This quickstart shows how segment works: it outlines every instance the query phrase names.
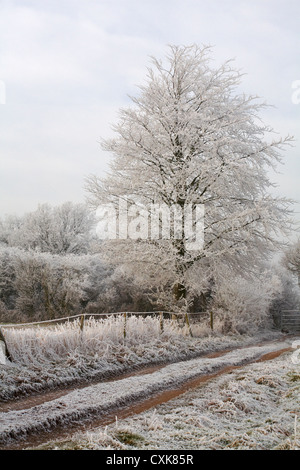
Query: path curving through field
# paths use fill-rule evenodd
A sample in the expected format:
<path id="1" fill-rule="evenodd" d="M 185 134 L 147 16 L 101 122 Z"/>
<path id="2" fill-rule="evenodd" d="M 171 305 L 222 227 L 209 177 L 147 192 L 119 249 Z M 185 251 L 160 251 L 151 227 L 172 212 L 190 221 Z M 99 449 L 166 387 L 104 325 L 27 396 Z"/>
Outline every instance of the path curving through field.
<path id="1" fill-rule="evenodd" d="M 118 421 L 127 417 L 144 411 L 173 399 L 189 390 L 240 367 L 259 361 L 269 361 L 284 353 L 292 350 L 291 340 L 268 343 L 209 354 L 200 358 L 173 364 L 156 366 L 132 373 L 113 380 L 71 390 L 62 390 L 24 399 L 19 402 L 2 405 L 0 419 L 4 424 L 0 429 L 0 443 L 2 449 L 17 449 L 34 448 L 51 440 L 67 439 L 75 432 L 88 430 L 114 422 L 117 414 Z"/>

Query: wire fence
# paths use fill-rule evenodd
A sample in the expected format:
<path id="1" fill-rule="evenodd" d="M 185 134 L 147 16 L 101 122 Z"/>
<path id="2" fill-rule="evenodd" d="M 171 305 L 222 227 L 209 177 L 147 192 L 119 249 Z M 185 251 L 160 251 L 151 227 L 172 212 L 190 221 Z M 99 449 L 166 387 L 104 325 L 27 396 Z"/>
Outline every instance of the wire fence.
<path id="1" fill-rule="evenodd" d="M 284 330 L 295 333 L 300 333 L 300 310 L 283 310 L 281 314 L 281 329 Z"/>
<path id="2" fill-rule="evenodd" d="M 130 316 L 150 316 L 154 318 L 159 318 L 159 323 L 160 333 L 164 333 L 164 324 L 166 320 L 173 321 L 182 327 L 187 326 L 190 336 L 193 336 L 191 326 L 194 323 L 198 323 L 201 321 L 209 322 L 211 330 L 213 330 L 213 316 L 212 312 L 203 312 L 183 313 L 162 311 L 144 312 L 133 312 L 127 311 L 125 312 L 90 313 L 85 313 L 54 319 L 23 323 L 0 324 L 0 347 L 2 341 L 2 347 L 5 357 L 12 362 L 13 359 L 8 347 L 5 337 L 5 329 L 14 328 L 12 329 L 25 328 L 48 327 L 71 322 L 78 322 L 79 333 L 83 334 L 85 325 L 88 319 L 98 320 L 104 320 L 116 317 L 123 317 L 123 336 L 126 340 L 127 330 L 127 323 Z"/>
<path id="3" fill-rule="evenodd" d="M 118 316 L 152 316 L 156 317 L 159 316 L 163 319 L 168 318 L 174 320 L 185 319 L 185 321 L 195 320 L 195 318 L 199 320 L 199 317 L 209 315 L 211 325 L 212 327 L 212 312 L 202 312 L 180 313 L 164 311 L 142 312 L 135 312 L 128 311 L 124 312 L 117 312 L 95 313 L 83 313 L 71 316 L 59 318 L 37 321 L 33 322 L 19 323 L 10 323 L 0 324 L 0 327 L 3 331 L 3 328 L 20 328 L 24 327 L 45 326 L 67 322 L 76 320 L 77 319 L 84 323 L 86 319 L 91 318 L 100 318 L 107 319 L 111 317 Z"/>

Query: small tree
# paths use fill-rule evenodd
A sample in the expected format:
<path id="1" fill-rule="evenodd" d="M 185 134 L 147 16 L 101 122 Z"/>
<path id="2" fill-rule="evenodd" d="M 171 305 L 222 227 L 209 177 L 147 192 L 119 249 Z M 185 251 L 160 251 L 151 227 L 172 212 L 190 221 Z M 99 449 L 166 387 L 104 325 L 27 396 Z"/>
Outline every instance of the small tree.
<path id="1" fill-rule="evenodd" d="M 121 264 L 144 285 L 164 294 L 168 293 L 170 307 L 187 306 L 197 292 L 204 291 L 218 264 L 226 264 L 239 271 L 255 269 L 255 259 L 268 254 L 271 249 L 278 246 L 278 234 L 287 229 L 289 204 L 286 200 L 274 198 L 268 191 L 272 185 L 268 176 L 268 169 L 274 167 L 280 160 L 280 150 L 291 141 L 290 137 L 266 142 L 266 134 L 273 131 L 259 120 L 259 113 L 265 105 L 257 102 L 257 98 L 236 92 L 242 74 L 232 68 L 230 60 L 217 69 L 211 66 L 207 48 L 194 46 L 189 47 L 171 46 L 165 62 L 152 58 L 153 67 L 148 69 L 147 83 L 140 87 L 140 95 L 132 98 L 133 105 L 121 110 L 119 121 L 114 127 L 116 137 L 103 142 L 103 148 L 113 154 L 110 174 L 106 178 L 89 177 L 87 181 L 90 202 L 96 207 L 101 204 L 111 204 L 117 209 L 120 201 L 149 208 L 151 204 L 166 205 L 183 211 L 186 206 L 205 208 L 204 231 L 204 246 L 194 251 L 188 248 L 189 239 L 183 234 L 181 238 L 176 238 L 171 230 L 169 239 L 153 240 L 142 236 L 137 240 L 128 239 L 107 241 L 103 246 L 105 254 L 117 264 Z"/>

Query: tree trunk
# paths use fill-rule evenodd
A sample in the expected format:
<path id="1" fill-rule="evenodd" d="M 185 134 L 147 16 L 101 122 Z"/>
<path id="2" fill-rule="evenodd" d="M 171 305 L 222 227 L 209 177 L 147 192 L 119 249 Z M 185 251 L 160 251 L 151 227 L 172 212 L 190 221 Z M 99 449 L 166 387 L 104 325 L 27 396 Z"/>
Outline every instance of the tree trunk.
<path id="1" fill-rule="evenodd" d="M 174 297 L 176 301 L 178 301 L 186 298 L 187 292 L 186 287 L 181 283 L 176 283 L 174 286 L 173 291 Z"/>

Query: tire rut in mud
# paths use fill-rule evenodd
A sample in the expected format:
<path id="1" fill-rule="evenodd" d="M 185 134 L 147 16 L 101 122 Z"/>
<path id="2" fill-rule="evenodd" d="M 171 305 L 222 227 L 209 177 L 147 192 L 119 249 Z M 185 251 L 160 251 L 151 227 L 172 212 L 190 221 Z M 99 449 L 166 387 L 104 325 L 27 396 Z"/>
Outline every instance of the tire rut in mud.
<path id="1" fill-rule="evenodd" d="M 160 391 L 152 396 L 146 397 L 128 406 L 124 405 L 123 407 L 113 408 L 108 411 L 97 416 L 82 417 L 76 422 L 71 422 L 66 426 L 59 423 L 51 429 L 37 433 L 34 432 L 29 436 L 22 438 L 22 436 L 15 436 L 15 442 L 8 443 L 2 447 L 4 449 L 17 450 L 29 448 L 34 448 L 46 442 L 64 439 L 68 439 L 73 434 L 77 432 L 90 430 L 97 427 L 108 425 L 115 421 L 116 412 L 118 416 L 118 420 L 124 419 L 135 414 L 141 413 L 153 407 L 164 403 L 177 397 L 191 389 L 200 386 L 213 379 L 223 374 L 225 374 L 249 364 L 264 361 L 268 361 L 274 359 L 284 353 L 293 350 L 289 347 L 287 348 L 279 349 L 262 355 L 258 358 L 245 361 L 237 365 L 224 366 L 214 372 L 198 376 L 170 389 Z M 218 353 L 209 354 L 205 357 L 219 357 L 227 353 L 223 351 Z M 138 373 L 142 374 L 142 370 Z"/>

